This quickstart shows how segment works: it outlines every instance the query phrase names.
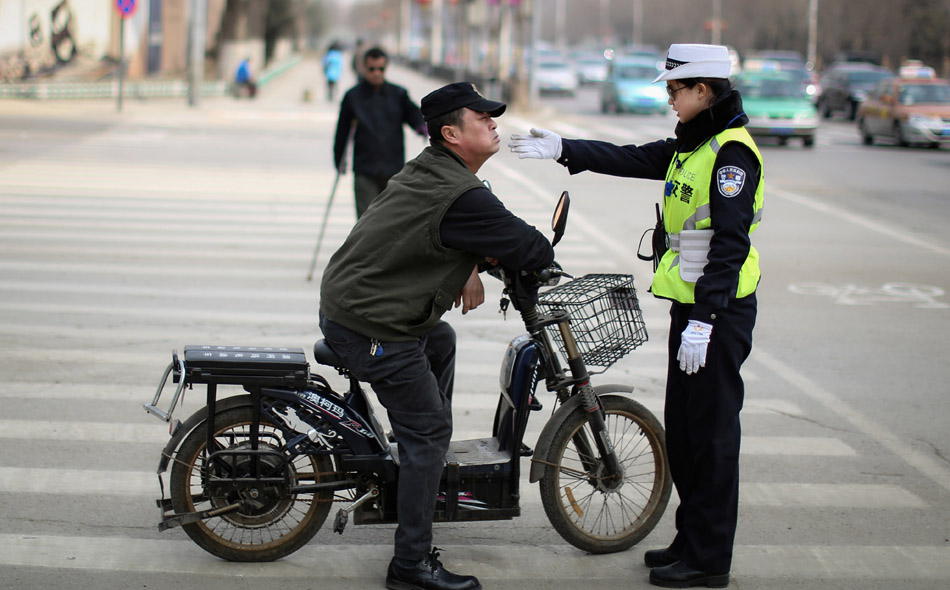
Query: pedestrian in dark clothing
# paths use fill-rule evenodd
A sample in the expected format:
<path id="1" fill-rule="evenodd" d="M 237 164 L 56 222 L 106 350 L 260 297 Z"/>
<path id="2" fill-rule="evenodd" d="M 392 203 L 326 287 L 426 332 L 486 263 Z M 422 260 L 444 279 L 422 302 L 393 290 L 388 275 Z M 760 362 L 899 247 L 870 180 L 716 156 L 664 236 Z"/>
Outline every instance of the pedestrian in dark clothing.
<path id="1" fill-rule="evenodd" d="M 352 127 L 354 147 L 353 161 L 354 185 L 357 219 L 363 214 L 391 177 L 402 168 L 405 161 L 405 153 L 403 125 L 408 125 L 422 137 L 426 136 L 425 124 L 420 110 L 411 100 L 405 88 L 385 81 L 385 72 L 388 62 L 387 54 L 379 48 L 372 48 L 364 54 L 364 78 L 344 95 L 339 114 L 334 145 L 334 165 L 340 173 L 345 173 L 341 165 Z"/>
<path id="2" fill-rule="evenodd" d="M 446 453 L 452 433 L 451 406 L 455 357 L 455 331 L 440 317 L 455 304 L 465 313 L 483 302 L 484 293 L 477 269 L 489 259 L 511 270 L 542 270 L 553 262 L 553 250 L 546 237 L 507 210 L 474 174 L 501 147 L 494 119 L 505 111 L 505 104 L 484 99 L 470 83 L 453 83 L 422 98 L 422 107 L 432 144 L 394 176 L 328 263 L 321 286 L 320 325 L 327 342 L 357 379 L 369 382 L 387 411 L 398 446 L 399 475 L 394 556 L 387 571 L 386 588 L 426 590 L 480 590 L 478 579 L 445 571 L 432 548 L 432 522 Z"/>
<path id="3" fill-rule="evenodd" d="M 530 136 L 513 136 L 510 147 L 523 158 L 554 158 L 573 174 L 586 170 L 618 176 L 665 180 L 663 228 L 670 248 L 660 258 L 650 291 L 672 301 L 665 411 L 666 441 L 670 468 L 680 501 L 676 514 L 676 536 L 668 548 L 646 552 L 644 561 L 651 568 L 650 583 L 661 587 L 728 586 L 737 519 L 740 430 L 739 416 L 745 391 L 739 368 L 750 353 L 757 306 L 755 293 L 760 277 L 758 254 L 749 237 L 760 223 L 764 196 L 762 156 L 744 126 L 748 123 L 740 97 L 728 81 L 730 62 L 726 47 L 677 43 L 670 47 L 665 70 L 655 81 L 666 80 L 669 101 L 679 119 L 674 138 L 636 146 L 620 146 L 598 141 L 566 140 L 547 130 L 532 129 Z"/>

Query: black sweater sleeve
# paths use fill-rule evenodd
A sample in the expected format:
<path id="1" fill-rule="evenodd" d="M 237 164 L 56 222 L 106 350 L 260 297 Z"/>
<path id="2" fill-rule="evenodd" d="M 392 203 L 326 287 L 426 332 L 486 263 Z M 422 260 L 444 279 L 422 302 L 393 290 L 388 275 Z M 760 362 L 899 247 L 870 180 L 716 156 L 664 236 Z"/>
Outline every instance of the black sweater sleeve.
<path id="1" fill-rule="evenodd" d="M 663 180 L 675 151 L 673 139 L 660 140 L 638 146 L 632 145 L 619 146 L 606 142 L 591 140 L 576 140 L 562 139 L 562 154 L 558 162 L 567 167 L 572 175 L 586 170 L 616 176 Z"/>
<path id="2" fill-rule="evenodd" d="M 425 122 L 420 109 L 409 97 L 408 91 L 403 91 L 402 98 L 402 104 L 403 122 L 410 126 L 416 133 L 425 136 L 426 132 Z"/>
<path id="3" fill-rule="evenodd" d="M 440 239 L 443 246 L 472 253 L 480 257 L 496 258 L 503 268 L 535 270 L 549 266 L 554 259 L 553 248 L 543 234 L 510 212 L 494 194 L 486 188 L 476 188 L 463 193 L 447 210 L 440 225 Z"/>
<path id="4" fill-rule="evenodd" d="M 334 166 L 338 169 L 343 158 L 348 143 L 350 129 L 355 119 L 355 114 L 353 104 L 352 89 L 344 95 L 341 105 L 334 140 Z"/>
<path id="5" fill-rule="evenodd" d="M 751 243 L 749 231 L 754 215 L 754 197 L 759 184 L 760 168 L 758 159 L 748 147 L 738 142 L 729 142 L 723 146 L 717 155 L 709 188 L 713 235 L 703 276 L 697 280 L 695 288 L 695 302 L 690 318 L 708 323 L 714 323 L 716 312 L 728 306 L 729 300 L 735 297 L 738 285 L 739 272 L 748 254 Z M 737 195 L 725 196 L 719 188 L 719 176 L 729 174 L 743 176 L 742 185 Z"/>

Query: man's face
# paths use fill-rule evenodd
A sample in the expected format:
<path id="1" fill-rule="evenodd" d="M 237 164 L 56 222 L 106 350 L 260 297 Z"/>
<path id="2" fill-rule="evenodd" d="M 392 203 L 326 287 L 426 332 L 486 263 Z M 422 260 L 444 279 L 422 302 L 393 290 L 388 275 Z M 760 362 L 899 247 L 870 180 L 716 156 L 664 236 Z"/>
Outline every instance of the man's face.
<path id="1" fill-rule="evenodd" d="M 383 84 L 385 80 L 385 69 L 387 65 L 387 58 L 383 57 L 376 58 L 369 58 L 364 61 L 364 75 L 367 82 L 374 86 L 379 86 Z"/>
<path id="2" fill-rule="evenodd" d="M 466 153 L 481 157 L 488 158 L 499 150 L 501 145 L 499 136 L 496 130 L 497 124 L 490 114 L 478 112 L 465 107 L 462 117 L 462 125 L 458 127 L 458 147 Z"/>

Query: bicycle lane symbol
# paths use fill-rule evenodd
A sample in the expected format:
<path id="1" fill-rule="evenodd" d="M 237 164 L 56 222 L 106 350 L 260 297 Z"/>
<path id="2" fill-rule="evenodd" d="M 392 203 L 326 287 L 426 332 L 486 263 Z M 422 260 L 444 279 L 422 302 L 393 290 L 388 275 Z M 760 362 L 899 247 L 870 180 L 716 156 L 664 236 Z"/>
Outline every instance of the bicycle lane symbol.
<path id="1" fill-rule="evenodd" d="M 950 304 L 936 300 L 945 295 L 945 290 L 935 286 L 906 283 L 887 283 L 879 287 L 870 287 L 852 284 L 838 285 L 823 283 L 799 283 L 788 285 L 789 291 L 798 294 L 830 297 L 835 304 L 856 306 L 863 305 L 872 305 L 882 303 L 912 303 L 916 308 L 935 309 L 941 309 L 950 308 Z"/>

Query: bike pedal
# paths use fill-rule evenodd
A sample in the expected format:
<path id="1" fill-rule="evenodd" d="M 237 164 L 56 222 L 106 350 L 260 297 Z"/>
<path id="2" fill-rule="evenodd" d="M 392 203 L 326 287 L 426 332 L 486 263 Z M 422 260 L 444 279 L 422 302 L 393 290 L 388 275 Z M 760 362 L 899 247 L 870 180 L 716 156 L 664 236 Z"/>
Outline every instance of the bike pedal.
<path id="1" fill-rule="evenodd" d="M 541 403 L 537 398 L 532 395 L 529 399 L 528 408 L 531 411 L 539 411 L 543 409 L 543 405 Z"/>
<path id="2" fill-rule="evenodd" d="M 337 533 L 342 535 L 344 531 L 346 525 L 348 521 L 348 513 L 344 509 L 340 509 L 337 513 L 334 522 L 333 528 L 333 532 Z"/>
<path id="3" fill-rule="evenodd" d="M 531 457 L 534 453 L 533 449 L 532 449 L 523 443 L 521 443 L 519 451 L 520 456 L 525 457 Z"/>

